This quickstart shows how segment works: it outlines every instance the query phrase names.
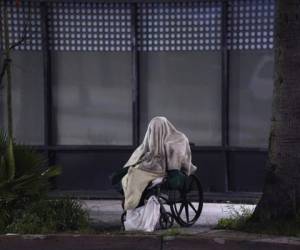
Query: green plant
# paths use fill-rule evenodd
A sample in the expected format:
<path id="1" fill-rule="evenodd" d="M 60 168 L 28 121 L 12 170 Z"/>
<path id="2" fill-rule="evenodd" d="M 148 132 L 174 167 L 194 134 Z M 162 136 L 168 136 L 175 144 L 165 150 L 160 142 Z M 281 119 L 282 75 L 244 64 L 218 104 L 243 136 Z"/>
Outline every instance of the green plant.
<path id="1" fill-rule="evenodd" d="M 270 220 L 265 222 L 264 224 L 258 223 L 252 220 L 253 210 L 246 207 L 242 206 L 240 210 L 235 209 L 234 207 L 229 207 L 231 215 L 227 218 L 223 218 L 219 220 L 216 229 L 223 229 L 236 230 L 254 233 L 271 234 L 275 235 L 300 236 L 300 214 L 297 213 L 296 220 L 287 219 L 283 220 L 277 221 Z"/>
<path id="2" fill-rule="evenodd" d="M 15 167 L 13 176 L 10 169 L 8 155 L 10 154 L 9 139 L 4 132 L 0 131 L 0 233 L 47 233 L 69 231 L 83 231 L 88 229 L 88 215 L 82 208 L 79 202 L 67 198 L 56 200 L 51 200 L 47 198 L 47 193 L 49 189 L 50 185 L 49 179 L 60 174 L 60 167 L 56 166 L 47 167 L 47 161 L 43 155 L 36 152 L 30 147 L 13 143 L 12 147 L 15 161 Z"/>
<path id="3" fill-rule="evenodd" d="M 18 145 L 14 141 L 12 147 L 10 144 L 10 140 L 3 131 L 0 131 L 0 201 L 5 201 L 7 202 L 15 200 L 20 200 L 24 201 L 29 200 L 38 199 L 46 195 L 49 188 L 49 179 L 60 174 L 60 167 L 54 166 L 47 167 L 47 160 L 42 155 L 37 153 L 32 148 L 22 145 Z M 13 153 L 14 157 L 14 165 L 15 167 L 13 171 L 11 170 L 10 157 Z"/>
<path id="4" fill-rule="evenodd" d="M 0 232 L 4 232 L 8 224 L 11 219 L 11 215 L 10 212 L 12 211 L 9 207 L 6 201 L 0 201 Z"/>
<path id="5" fill-rule="evenodd" d="M 41 233 L 49 233 L 71 231 L 84 231 L 88 229 L 88 216 L 86 211 L 82 209 L 81 205 L 78 201 L 65 198 L 66 199 L 52 200 L 41 200 L 33 202 L 24 207 L 20 209 L 15 209 L 10 211 L 6 211 L 9 215 L 8 224 L 0 230 L 3 233 L 24 233 L 28 234 Z"/>
<path id="6" fill-rule="evenodd" d="M 236 209 L 233 205 L 228 205 L 227 208 L 230 214 L 228 218 L 223 218 L 219 220 L 217 225 L 216 228 L 219 229 L 226 229 L 241 230 L 243 227 L 251 217 L 253 211 L 254 210 L 242 205 L 238 208 L 240 209 Z"/>

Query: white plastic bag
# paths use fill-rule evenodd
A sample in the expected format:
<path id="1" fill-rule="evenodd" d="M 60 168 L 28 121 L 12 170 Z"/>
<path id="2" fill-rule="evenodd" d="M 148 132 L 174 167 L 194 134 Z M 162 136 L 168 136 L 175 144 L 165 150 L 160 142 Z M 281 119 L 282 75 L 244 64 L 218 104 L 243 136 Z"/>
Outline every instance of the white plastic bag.
<path id="1" fill-rule="evenodd" d="M 150 232 L 154 231 L 160 217 L 160 205 L 156 197 L 155 196 L 151 196 L 145 205 L 132 210 L 127 210 L 126 217 L 126 219 L 124 223 L 125 229 L 127 231 L 134 231 L 138 230 L 141 231 Z"/>

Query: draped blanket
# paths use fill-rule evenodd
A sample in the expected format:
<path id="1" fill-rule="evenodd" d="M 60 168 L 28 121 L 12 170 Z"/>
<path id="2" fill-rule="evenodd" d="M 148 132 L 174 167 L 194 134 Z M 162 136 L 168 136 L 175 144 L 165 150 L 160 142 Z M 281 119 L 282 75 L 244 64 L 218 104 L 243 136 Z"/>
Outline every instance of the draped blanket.
<path id="1" fill-rule="evenodd" d="M 127 175 L 122 179 L 122 184 L 125 196 L 125 210 L 135 208 L 139 201 L 141 194 L 150 181 L 161 176 L 165 176 L 167 170 L 179 170 L 189 175 L 195 172 L 197 168 L 191 163 L 191 152 L 188 139 L 183 133 L 179 131 L 164 117 L 154 117 L 149 124 L 143 142 L 133 153 L 128 161 L 123 167 L 130 167 Z M 131 177 L 139 175 L 139 180 L 135 180 Z"/>
<path id="2" fill-rule="evenodd" d="M 196 171 L 196 167 L 191 163 L 191 152 L 188 139 L 183 133 L 179 131 L 164 117 L 154 117 L 149 124 L 143 142 L 133 153 L 124 167 L 133 166 L 139 163 L 142 170 L 151 172 L 152 173 L 165 174 L 166 170 L 178 169 L 184 172 L 188 175 Z"/>

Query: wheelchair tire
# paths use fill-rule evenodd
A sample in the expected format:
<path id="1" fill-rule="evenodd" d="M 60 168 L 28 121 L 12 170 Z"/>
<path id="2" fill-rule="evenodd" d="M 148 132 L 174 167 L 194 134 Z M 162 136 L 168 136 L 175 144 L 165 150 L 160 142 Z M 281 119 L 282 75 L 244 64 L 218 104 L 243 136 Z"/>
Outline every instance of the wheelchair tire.
<path id="1" fill-rule="evenodd" d="M 186 177 L 185 183 L 183 188 L 179 190 L 172 191 L 173 197 L 170 201 L 170 206 L 172 214 L 174 218 L 178 224 L 184 227 L 188 227 L 193 225 L 197 220 L 200 216 L 202 211 L 203 205 L 203 194 L 202 187 L 198 178 L 194 174 Z"/>

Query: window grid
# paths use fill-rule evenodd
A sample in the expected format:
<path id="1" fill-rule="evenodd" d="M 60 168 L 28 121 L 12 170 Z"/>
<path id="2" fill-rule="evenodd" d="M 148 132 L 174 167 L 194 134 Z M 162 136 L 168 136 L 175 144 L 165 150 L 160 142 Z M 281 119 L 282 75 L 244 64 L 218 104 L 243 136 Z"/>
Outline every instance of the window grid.
<path id="1" fill-rule="evenodd" d="M 149 3 L 139 3 L 137 11 L 137 42 L 139 51 L 190 51 L 221 50 L 221 31 L 222 13 L 221 0 L 210 1 Z M 104 3 L 84 2 L 80 3 L 66 2 L 48 2 L 49 12 L 47 18 L 49 29 L 49 42 L 51 50 L 60 51 L 131 51 L 132 47 L 131 18 L 131 12 L 130 3 Z M 227 34 L 227 49 L 232 50 L 249 50 L 274 49 L 274 30 L 275 0 L 228 0 Z M 14 50 L 42 50 L 41 19 L 40 7 L 38 2 L 21 1 L 20 7 L 16 7 L 16 1 L 7 1 L 9 38 L 10 44 L 18 42 L 24 33 L 24 27 L 27 22 L 27 39 L 20 45 Z M 4 41 L 3 35 L 1 47 Z M 3 19 L 1 24 L 3 29 Z"/>
<path id="2" fill-rule="evenodd" d="M 41 17 L 40 10 L 38 2 L 30 2 L 26 1 L 22 2 L 19 6 L 16 6 L 16 1 L 6 1 L 8 22 L 9 40 L 10 46 L 14 44 L 19 42 L 26 33 L 26 37 L 23 43 L 14 48 L 17 50 L 42 50 L 41 21 L 40 23 Z M 3 17 L 1 22 L 2 28 L 2 35 L 5 29 L 4 28 Z M 0 6 L 2 10 L 4 2 L 2 0 Z M 2 37 L 2 44 L 4 44 L 4 34 Z M 23 31 L 26 27 L 26 32 Z"/>
<path id="3" fill-rule="evenodd" d="M 252 50 L 269 49 L 273 49 L 274 39 L 273 40 L 274 32 L 275 0 L 246 0 L 242 1 L 238 0 L 230 0 L 228 8 L 227 39 L 227 43 L 228 49 L 233 50 Z"/>
<path id="4" fill-rule="evenodd" d="M 221 46 L 221 1 L 202 1 L 200 2 L 189 2 L 167 3 L 144 3 L 138 5 L 138 24 L 138 49 L 142 51 L 166 51 L 219 50 Z"/>
<path id="5" fill-rule="evenodd" d="M 123 3 L 72 3 L 58 3 L 54 2 L 49 5 L 48 26 L 49 24 L 49 37 L 50 49 L 57 51 L 131 51 L 131 22 L 130 5 Z"/>

